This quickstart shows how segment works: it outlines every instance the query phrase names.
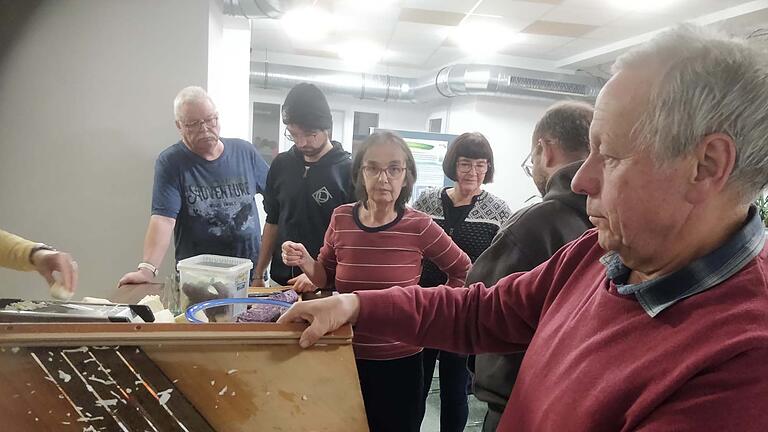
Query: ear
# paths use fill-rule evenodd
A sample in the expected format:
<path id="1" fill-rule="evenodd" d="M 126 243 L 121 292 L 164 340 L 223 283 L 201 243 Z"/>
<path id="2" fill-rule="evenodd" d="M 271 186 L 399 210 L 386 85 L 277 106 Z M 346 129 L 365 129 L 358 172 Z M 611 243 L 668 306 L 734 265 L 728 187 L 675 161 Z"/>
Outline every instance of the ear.
<path id="1" fill-rule="evenodd" d="M 548 140 L 542 140 L 539 144 L 541 148 L 541 152 L 540 159 L 543 167 L 547 168 L 551 168 L 557 164 L 558 155 L 557 153 L 556 144 Z"/>
<path id="2" fill-rule="evenodd" d="M 176 129 L 180 131 L 182 130 L 182 126 L 180 121 L 179 120 L 175 120 L 175 126 L 178 128 Z"/>
<path id="3" fill-rule="evenodd" d="M 713 133 L 701 139 L 694 152 L 694 169 L 690 187 L 687 196 L 690 203 L 699 203 L 704 201 L 708 198 L 723 191 L 734 169 L 736 156 L 736 146 L 732 137 L 722 133 Z"/>

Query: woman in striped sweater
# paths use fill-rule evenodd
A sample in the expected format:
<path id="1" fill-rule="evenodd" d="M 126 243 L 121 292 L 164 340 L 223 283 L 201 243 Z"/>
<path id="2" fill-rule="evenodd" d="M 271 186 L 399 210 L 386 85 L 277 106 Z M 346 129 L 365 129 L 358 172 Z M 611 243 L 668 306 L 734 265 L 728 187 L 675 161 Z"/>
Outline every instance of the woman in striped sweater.
<path id="1" fill-rule="evenodd" d="M 322 288 L 335 284 L 336 291 L 343 293 L 364 290 L 376 290 L 398 285 L 404 286 L 417 284 L 421 275 L 423 258 L 427 258 L 447 275 L 447 285 L 462 287 L 470 265 L 470 259 L 428 215 L 406 207 L 416 178 L 416 166 L 410 150 L 402 138 L 391 132 L 381 132 L 372 135 L 362 143 L 353 160 L 352 172 L 358 203 L 339 206 L 334 212 L 317 260 L 313 259 L 300 243 L 287 242 L 283 244 L 283 260 L 287 265 L 299 266 L 315 285 Z M 356 337 L 353 341 L 359 378 L 369 424 L 371 431 L 418 431 L 423 409 L 423 376 L 421 348 L 378 337 Z"/>

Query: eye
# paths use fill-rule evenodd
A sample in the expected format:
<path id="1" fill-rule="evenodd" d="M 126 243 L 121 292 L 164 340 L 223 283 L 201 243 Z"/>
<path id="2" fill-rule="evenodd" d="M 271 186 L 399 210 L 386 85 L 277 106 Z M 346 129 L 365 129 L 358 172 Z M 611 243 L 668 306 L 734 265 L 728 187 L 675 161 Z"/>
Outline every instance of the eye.
<path id="1" fill-rule="evenodd" d="M 600 156 L 606 166 L 615 166 L 620 160 L 620 159 L 604 154 L 600 154 Z"/>

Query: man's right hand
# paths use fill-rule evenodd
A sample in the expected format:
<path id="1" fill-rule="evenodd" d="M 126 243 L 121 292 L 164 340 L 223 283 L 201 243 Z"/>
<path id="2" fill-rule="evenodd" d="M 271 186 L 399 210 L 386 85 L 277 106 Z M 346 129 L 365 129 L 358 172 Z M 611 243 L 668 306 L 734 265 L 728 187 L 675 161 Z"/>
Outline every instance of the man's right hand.
<path id="1" fill-rule="evenodd" d="M 125 285 L 134 284 L 152 283 L 154 276 L 151 271 L 145 269 L 141 269 L 136 271 L 127 273 L 119 280 L 118 287 Z"/>
<path id="2" fill-rule="evenodd" d="M 310 323 L 309 327 L 302 333 L 299 343 L 302 348 L 306 348 L 314 344 L 324 335 L 329 332 L 337 329 L 346 323 L 354 324 L 357 320 L 360 308 L 360 302 L 357 294 L 341 294 L 322 299 L 297 302 L 293 304 L 289 310 L 278 319 L 277 324 L 285 324 L 293 322 L 306 322 Z"/>

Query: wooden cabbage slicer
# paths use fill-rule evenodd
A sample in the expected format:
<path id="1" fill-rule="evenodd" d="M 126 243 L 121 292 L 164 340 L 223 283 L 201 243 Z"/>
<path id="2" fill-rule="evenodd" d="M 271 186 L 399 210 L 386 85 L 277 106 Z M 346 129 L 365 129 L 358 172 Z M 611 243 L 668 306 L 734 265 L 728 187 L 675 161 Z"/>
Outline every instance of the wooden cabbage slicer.
<path id="1" fill-rule="evenodd" d="M 347 326 L 327 335 L 314 347 L 304 350 L 298 346 L 298 338 L 305 325 L 237 324 L 21 323 L 0 325 L 0 381 L 5 394 L 0 400 L 0 416 L 3 420 L 3 430 L 22 431 L 214 431 L 368 431 L 351 342 L 353 331 Z"/>

